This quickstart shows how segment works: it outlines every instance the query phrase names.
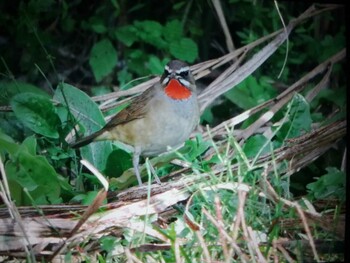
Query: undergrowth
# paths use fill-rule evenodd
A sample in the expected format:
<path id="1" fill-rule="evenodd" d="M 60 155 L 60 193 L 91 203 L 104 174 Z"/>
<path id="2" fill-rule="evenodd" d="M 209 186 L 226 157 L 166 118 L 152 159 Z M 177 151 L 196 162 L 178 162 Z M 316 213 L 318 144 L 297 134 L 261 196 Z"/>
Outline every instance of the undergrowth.
<path id="1" fill-rule="evenodd" d="M 0 18 L 0 25 L 7 24 L 2 42 L 0 96 L 0 156 L 2 212 L 27 205 L 44 214 L 46 206 L 63 205 L 54 215 L 60 217 L 63 211 L 74 217 L 63 216 L 73 225 L 83 216 L 68 205 L 90 205 L 96 218 L 114 209 L 144 201 L 142 208 L 152 209 L 152 197 L 168 192 L 173 200 L 182 195 L 187 197 L 168 206 L 164 200 L 161 212 L 138 215 L 136 211 L 129 211 L 128 225 L 111 227 L 68 244 L 61 257 L 68 262 L 75 260 L 107 262 L 288 262 L 344 261 L 344 218 L 346 195 L 345 165 L 346 111 L 346 77 L 342 58 L 328 64 L 325 70 L 316 71 L 315 76 L 297 86 L 290 95 L 283 93 L 317 67 L 338 53 L 340 58 L 345 45 L 344 13 L 338 8 L 322 12 L 297 26 L 289 38 L 289 51 L 282 45 L 268 61 L 204 110 L 199 128 L 182 148 L 142 161 L 141 174 L 148 187 L 144 196 L 141 189 L 129 188 L 136 184 L 130 150 L 116 142 L 97 142 L 76 152 L 68 145 L 78 137 L 99 130 L 111 116 L 125 107 L 129 96 L 137 93 L 152 84 L 154 74 L 160 74 L 166 62 L 173 58 L 184 60 L 196 67 L 196 62 L 219 61 L 220 65 L 196 72 L 199 91 L 235 63 L 251 59 L 261 46 L 253 48 L 247 57 L 238 55 L 231 61 L 219 56 L 226 53 L 225 41 L 212 4 L 202 5 L 197 1 L 182 1 L 163 3 L 163 9 L 146 4 L 115 1 L 86 5 L 81 2 L 19 1 L 16 11 L 19 16 L 11 23 L 14 11 L 4 3 L 0 4 L 7 13 Z M 271 2 L 221 1 L 225 19 L 232 30 L 233 42 L 238 46 L 249 44 L 282 27 L 280 19 Z M 101 181 L 81 163 L 81 158 L 90 161 L 107 179 L 112 195 L 100 202 Z M 286 22 L 303 12 L 305 4 L 278 3 Z M 16 259 L 26 257 L 28 261 L 40 261 L 28 247 L 27 254 L 10 254 Z M 154 184 L 150 164 L 164 183 L 160 187 Z M 3 227 L 0 241 L 4 246 L 9 235 Z M 276 78 L 282 66 L 287 51 L 287 62 L 280 79 Z M 265 116 L 270 119 L 251 132 L 254 127 Z M 9 259 L 6 251 L 1 250 L 1 260 Z M 92 216 L 91 222 L 98 224 L 98 220 Z M 123 193 L 131 198 L 124 201 Z M 90 210 L 83 206 L 79 212 Z M 150 78 L 143 87 L 144 78 Z M 252 115 L 250 109 L 257 109 Z"/>

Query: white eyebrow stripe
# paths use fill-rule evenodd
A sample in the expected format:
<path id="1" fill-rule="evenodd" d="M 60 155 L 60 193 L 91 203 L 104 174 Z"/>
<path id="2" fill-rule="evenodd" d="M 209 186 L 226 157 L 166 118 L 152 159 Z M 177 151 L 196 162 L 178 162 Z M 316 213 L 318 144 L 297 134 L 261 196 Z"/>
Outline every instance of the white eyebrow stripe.
<path id="1" fill-rule="evenodd" d="M 180 68 L 179 70 L 176 70 L 176 73 L 180 74 L 180 73 L 189 71 L 189 67 L 182 67 L 184 68 Z"/>
<path id="2" fill-rule="evenodd" d="M 169 69 L 168 65 L 165 65 L 165 70 L 169 72 L 170 72 L 170 67 Z"/>

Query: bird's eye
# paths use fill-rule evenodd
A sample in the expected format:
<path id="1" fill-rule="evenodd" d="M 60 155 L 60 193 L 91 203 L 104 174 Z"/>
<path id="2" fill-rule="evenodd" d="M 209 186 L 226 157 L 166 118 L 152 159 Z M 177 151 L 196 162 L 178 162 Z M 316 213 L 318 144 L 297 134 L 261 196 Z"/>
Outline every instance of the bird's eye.
<path id="1" fill-rule="evenodd" d="M 164 69 L 164 73 L 162 74 L 166 75 L 170 75 L 170 72 L 166 69 Z"/>
<path id="2" fill-rule="evenodd" d="M 188 71 L 184 71 L 179 74 L 179 75 L 184 78 L 185 77 L 187 77 L 189 72 Z"/>

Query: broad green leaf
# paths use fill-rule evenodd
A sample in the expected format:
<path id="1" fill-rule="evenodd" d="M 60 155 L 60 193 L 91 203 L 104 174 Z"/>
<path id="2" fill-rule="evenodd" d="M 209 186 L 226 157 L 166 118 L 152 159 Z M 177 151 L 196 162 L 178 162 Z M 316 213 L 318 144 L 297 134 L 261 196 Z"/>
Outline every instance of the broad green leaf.
<path id="1" fill-rule="evenodd" d="M 9 183 L 12 198 L 15 200 L 17 205 L 31 205 L 32 201 L 24 191 L 24 187 L 33 199 L 36 204 L 56 203 L 61 202 L 60 193 L 61 188 L 69 192 L 72 192 L 72 187 L 68 184 L 67 180 L 57 173 L 45 158 L 36 154 L 36 150 L 37 142 L 34 136 L 27 137 L 22 144 L 15 143 L 12 138 L 0 132 L 0 153 L 7 153 L 9 158 L 6 158 L 5 168 Z"/>
<path id="2" fill-rule="evenodd" d="M 211 145 L 211 143 L 207 141 L 203 141 L 201 134 L 199 134 L 196 136 L 196 140 L 188 140 L 185 142 L 185 146 L 181 148 L 181 151 L 185 151 L 187 148 L 187 152 L 184 154 L 182 154 L 186 157 L 187 161 L 192 161 L 206 151 Z"/>
<path id="3" fill-rule="evenodd" d="M 139 38 L 145 42 L 154 46 L 161 49 L 166 48 L 168 44 L 164 40 L 162 37 L 163 26 L 159 23 L 155 21 L 147 20 L 143 21 L 135 21 L 134 26 L 135 24 L 136 30 L 137 28 L 136 33 Z"/>
<path id="4" fill-rule="evenodd" d="M 144 20 L 146 21 L 135 21 L 135 23 L 134 24 L 137 29 L 137 33 L 143 40 L 148 41 L 151 39 L 158 38 L 160 37 L 162 32 L 163 26 L 159 23 L 158 22 L 149 20 Z"/>
<path id="5" fill-rule="evenodd" d="M 182 25 L 180 21 L 176 20 L 172 20 L 168 22 L 167 22 L 163 30 L 163 34 L 165 39 L 170 43 L 174 41 L 178 41 L 178 39 L 181 39 L 183 34 Z"/>
<path id="6" fill-rule="evenodd" d="M 101 142 L 93 142 L 88 145 L 81 148 L 81 156 L 85 159 L 89 161 L 91 163 L 100 171 L 104 170 L 106 167 L 106 163 L 109 155 L 112 151 L 112 143 L 108 141 L 105 141 Z"/>
<path id="7" fill-rule="evenodd" d="M 0 112 L 0 129 L 3 133 L 11 135 L 12 138 L 17 141 L 23 140 L 24 137 L 29 136 L 33 134 L 32 130 L 31 130 L 25 126 L 22 122 L 20 122 L 14 113 L 15 112 Z"/>
<path id="8" fill-rule="evenodd" d="M 342 108 L 340 109 L 345 108 L 346 103 L 347 101 L 347 97 L 343 95 L 347 94 L 346 93 L 346 88 L 342 87 L 340 87 L 336 89 L 327 89 L 321 90 L 311 103 L 312 108 L 316 108 L 325 101 L 334 103 L 336 107 Z"/>
<path id="9" fill-rule="evenodd" d="M 254 89 L 257 93 L 259 89 L 258 84 L 254 76 L 248 76 L 247 78 L 232 89 L 225 93 L 225 97 L 242 109 L 246 110 L 258 104 L 257 100 L 256 100 L 255 96 L 259 96 L 252 93 Z"/>
<path id="10" fill-rule="evenodd" d="M 243 147 L 243 150 L 246 155 L 248 158 L 253 157 L 254 157 L 261 151 L 260 155 L 261 154 L 268 153 L 270 150 L 270 148 L 268 144 L 266 145 L 262 151 L 261 150 L 261 149 L 264 145 L 266 143 L 267 139 L 265 136 L 259 134 L 249 137 Z"/>
<path id="11" fill-rule="evenodd" d="M 61 83 L 57 89 L 53 99 L 58 102 L 67 107 L 66 102 L 68 103 L 68 107 L 70 111 L 78 122 L 84 127 L 86 131 L 85 136 L 90 134 L 101 129 L 105 125 L 105 121 L 103 115 L 95 102 L 93 102 L 89 96 L 80 90 L 71 85 L 65 83 Z M 82 147 L 81 151 L 82 157 L 86 159 L 94 165 L 98 169 L 101 171 L 105 169 L 106 163 L 108 156 L 112 151 L 112 147 L 111 142 L 106 141 L 104 142 L 98 142 L 89 144 L 88 146 Z M 65 95 L 63 97 L 62 91 Z"/>
<path id="12" fill-rule="evenodd" d="M 14 141 L 11 137 L 6 134 L 1 132 L 1 129 L 0 131 L 0 154 L 3 154 L 3 151 L 9 152 L 11 156 L 12 155 L 15 154 L 18 150 L 20 146 L 16 143 Z"/>
<path id="13" fill-rule="evenodd" d="M 319 62 L 320 63 L 324 61 L 338 52 L 345 47 L 346 39 L 345 37 L 346 35 L 344 31 L 345 30 L 342 26 L 341 31 L 343 32 L 338 32 L 336 36 L 325 35 L 320 44 L 324 48 L 319 49 L 315 49 L 319 51 L 319 56 L 317 57 Z"/>
<path id="14" fill-rule="evenodd" d="M 92 203 L 95 199 L 97 195 L 100 192 L 98 191 L 89 191 L 85 196 L 82 201 L 83 206 L 84 205 L 88 205 L 92 204 Z"/>
<path id="15" fill-rule="evenodd" d="M 128 68 L 124 68 L 118 72 L 117 75 L 118 80 L 120 87 L 121 90 L 125 90 L 131 87 L 132 86 L 130 82 L 132 79 L 132 74 L 126 69 Z"/>
<path id="16" fill-rule="evenodd" d="M 123 172 L 132 167 L 132 157 L 130 154 L 123 150 L 117 149 L 112 152 L 108 157 L 106 168 L 104 171 L 104 174 L 109 177 L 116 177 L 120 176 Z"/>
<path id="17" fill-rule="evenodd" d="M 5 105 L 9 105 L 10 101 L 13 96 L 18 94 L 20 93 L 29 92 L 44 96 L 48 98 L 50 98 L 50 97 L 46 92 L 31 84 L 23 82 L 17 81 L 13 81 L 9 82 L 5 81 L 1 81 L 3 82 L 0 82 L 0 104 L 1 106 Z"/>
<path id="18" fill-rule="evenodd" d="M 117 53 L 109 39 L 102 39 L 102 40 L 94 44 L 94 46 L 93 46 L 90 54 L 89 63 L 91 67 L 96 80 L 98 82 L 111 73 L 117 62 Z"/>
<path id="19" fill-rule="evenodd" d="M 37 143 L 37 142 L 34 136 L 29 136 L 23 141 L 21 147 L 25 149 L 28 153 L 32 155 L 36 155 Z"/>
<path id="20" fill-rule="evenodd" d="M 105 125 L 104 117 L 99 109 L 97 104 L 93 101 L 91 99 L 87 94 L 73 86 L 69 84 L 65 83 L 61 83 L 56 90 L 53 99 L 59 103 L 63 106 L 68 108 L 73 116 L 86 128 L 89 133 L 91 133 L 100 129 Z"/>
<path id="21" fill-rule="evenodd" d="M 148 66 L 152 74 L 162 75 L 161 74 L 163 73 L 164 69 L 164 67 L 166 63 L 164 60 L 162 62 L 158 57 L 154 56 L 150 56 L 148 63 Z"/>
<path id="22" fill-rule="evenodd" d="M 326 167 L 327 172 L 326 174 L 317 179 L 317 181 L 309 184 L 306 186 L 309 191 L 309 195 L 317 199 L 325 199 L 331 197 L 335 197 L 345 201 L 346 193 L 346 174 L 334 167 Z"/>
<path id="23" fill-rule="evenodd" d="M 138 38 L 136 34 L 137 29 L 133 26 L 131 25 L 127 25 L 129 26 L 120 27 L 116 29 L 114 33 L 116 38 L 128 47 L 130 47 Z"/>
<path id="24" fill-rule="evenodd" d="M 203 123 L 205 121 L 208 123 L 212 123 L 214 119 L 214 116 L 212 110 L 212 106 L 208 106 L 210 107 L 207 107 L 201 115 L 200 118 L 200 123 Z"/>
<path id="25" fill-rule="evenodd" d="M 107 28 L 104 24 L 102 17 L 100 17 L 94 16 L 89 19 L 89 23 L 91 27 L 94 32 L 102 34 L 102 33 L 106 33 L 107 29 Z"/>
<path id="26" fill-rule="evenodd" d="M 256 104 L 260 104 L 276 96 L 277 96 L 277 89 L 271 85 L 275 81 L 269 77 L 265 76 L 262 76 L 257 79 L 255 78 L 254 77 L 256 85 L 254 85 L 254 89 L 251 91 L 254 98 L 255 98 Z"/>
<path id="27" fill-rule="evenodd" d="M 5 167 L 8 179 L 11 186 L 11 181 L 13 181 L 29 191 L 30 196 L 34 199 L 35 204 L 52 204 L 60 202 L 60 184 L 58 178 L 58 176 L 53 168 L 43 156 L 33 155 L 25 151 L 21 151 L 18 155 L 18 159 L 16 163 L 14 162 L 8 162 Z M 26 205 L 31 204 L 30 200 L 28 198 L 25 202 Z M 24 200 L 16 200 L 17 203 L 20 203 Z"/>
<path id="28" fill-rule="evenodd" d="M 60 121 L 55 109 L 55 108 L 49 99 L 44 96 L 32 93 L 26 92 L 17 95 L 13 97 L 11 101 L 11 105 L 16 116 L 23 124 L 35 132 L 44 136 L 57 139 L 60 136 L 57 130 L 60 125 Z"/>
<path id="29" fill-rule="evenodd" d="M 107 251 L 107 252 L 111 252 L 120 244 L 119 238 L 117 238 L 113 236 L 104 236 L 99 240 L 101 247 L 101 249 Z"/>
<path id="30" fill-rule="evenodd" d="M 198 56 L 198 48 L 196 43 L 192 40 L 188 38 L 183 38 L 179 41 L 170 43 L 170 52 L 175 58 L 186 61 L 190 63 L 192 63 Z"/>
<path id="31" fill-rule="evenodd" d="M 299 136 L 311 130 L 311 126 L 312 122 L 310 111 L 310 107 L 308 103 L 303 96 L 299 94 L 295 94 L 292 100 L 288 105 L 288 108 L 290 108 L 288 119 L 282 126 L 276 135 L 282 140 Z"/>

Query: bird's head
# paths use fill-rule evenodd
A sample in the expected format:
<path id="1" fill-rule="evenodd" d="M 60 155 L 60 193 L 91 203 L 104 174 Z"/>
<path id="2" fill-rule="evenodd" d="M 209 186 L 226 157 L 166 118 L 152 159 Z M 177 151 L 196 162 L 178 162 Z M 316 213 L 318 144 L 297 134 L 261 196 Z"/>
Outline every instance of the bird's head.
<path id="1" fill-rule="evenodd" d="M 186 63 L 179 60 L 171 60 L 165 67 L 164 72 L 160 80 L 161 84 L 163 87 L 166 94 L 170 97 L 174 99 L 178 99 L 183 100 L 189 98 L 196 89 L 194 77 L 190 71 L 189 67 Z"/>

